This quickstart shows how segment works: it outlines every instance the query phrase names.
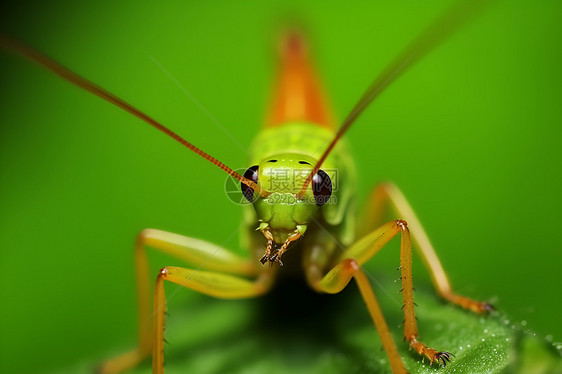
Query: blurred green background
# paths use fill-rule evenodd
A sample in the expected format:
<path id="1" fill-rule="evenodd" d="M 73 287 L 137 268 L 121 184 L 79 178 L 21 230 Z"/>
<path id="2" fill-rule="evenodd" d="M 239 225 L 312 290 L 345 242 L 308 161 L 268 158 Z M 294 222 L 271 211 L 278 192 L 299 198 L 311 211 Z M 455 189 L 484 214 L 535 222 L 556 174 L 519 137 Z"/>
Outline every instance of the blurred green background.
<path id="1" fill-rule="evenodd" d="M 136 344 L 136 301 L 133 278 L 132 245 L 136 234 L 145 227 L 159 228 L 216 242 L 241 252 L 237 237 L 243 212 L 223 194 L 224 174 L 135 118 L 15 56 L 2 52 L 0 59 L 0 238 L 0 371 L 4 373 L 54 372 L 79 362 L 97 360 Z M 559 19 L 562 3 L 558 1 L 500 2 L 437 49 L 397 81 L 363 115 L 347 136 L 360 171 L 359 198 L 363 202 L 374 183 L 389 179 L 401 187 L 424 224 L 457 291 L 473 298 L 490 300 L 517 325 L 555 343 L 562 340 L 560 317 L 561 216 L 562 32 Z M 32 45 L 137 106 L 233 168 L 246 168 L 246 153 L 202 112 L 149 57 L 154 56 L 244 147 L 248 145 L 263 121 L 276 68 L 276 37 L 284 24 L 297 23 L 308 35 L 311 52 L 338 119 L 342 120 L 377 73 L 425 26 L 451 2 L 445 0 L 426 3 L 409 1 L 325 2 L 181 2 L 166 4 L 147 1 L 123 2 L 96 1 L 2 4 L 0 19 L 4 31 Z M 388 249 L 369 265 L 370 272 L 391 279 L 398 261 L 398 251 Z M 183 289 L 169 302 L 171 314 L 183 305 L 202 299 Z M 415 256 L 415 283 L 428 285 L 427 273 Z M 154 269 L 176 263 L 160 255 L 150 255 Z M 385 312 L 399 316 L 396 307 Z"/>

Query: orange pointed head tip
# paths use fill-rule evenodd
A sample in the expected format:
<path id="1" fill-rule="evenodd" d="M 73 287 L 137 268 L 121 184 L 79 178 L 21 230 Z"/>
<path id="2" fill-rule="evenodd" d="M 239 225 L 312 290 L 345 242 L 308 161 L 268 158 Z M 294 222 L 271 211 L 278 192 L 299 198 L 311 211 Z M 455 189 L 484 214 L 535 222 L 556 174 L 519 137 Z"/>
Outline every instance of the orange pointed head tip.
<path id="1" fill-rule="evenodd" d="M 302 34 L 295 30 L 288 30 L 284 35 L 281 40 L 280 47 L 280 51 L 282 56 L 288 56 L 303 55 L 305 52 L 305 40 Z"/>
<path id="2" fill-rule="evenodd" d="M 299 33 L 292 31 L 287 35 L 286 40 L 286 45 L 287 49 L 296 51 L 300 51 L 303 47 L 304 42 L 302 37 Z"/>

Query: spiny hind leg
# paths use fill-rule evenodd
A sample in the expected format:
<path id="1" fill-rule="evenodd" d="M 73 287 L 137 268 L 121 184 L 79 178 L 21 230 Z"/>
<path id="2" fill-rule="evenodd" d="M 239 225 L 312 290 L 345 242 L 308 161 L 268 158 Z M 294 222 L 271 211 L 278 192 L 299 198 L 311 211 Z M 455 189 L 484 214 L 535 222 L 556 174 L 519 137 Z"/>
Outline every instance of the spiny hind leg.
<path id="1" fill-rule="evenodd" d="M 138 302 L 139 343 L 137 348 L 114 358 L 102 364 L 98 370 L 101 374 L 119 373 L 136 366 L 152 352 L 153 334 L 152 313 L 150 300 L 151 296 L 147 255 L 146 248 L 148 246 L 186 262 L 201 268 L 239 275 L 254 275 L 258 270 L 253 261 L 239 257 L 215 244 L 189 237 L 156 229 L 144 229 L 137 237 L 134 253 Z"/>
<path id="2" fill-rule="evenodd" d="M 412 233 L 412 238 L 416 248 L 418 249 L 424 261 L 425 266 L 429 270 L 433 284 L 439 295 L 445 299 L 466 309 L 468 309 L 480 314 L 493 311 L 493 307 L 489 303 L 477 301 L 454 293 L 445 272 L 429 239 L 424 229 L 412 208 L 400 190 L 393 183 L 384 183 L 377 186 L 372 193 L 365 213 L 366 217 L 363 221 L 371 229 L 380 225 L 384 216 L 386 206 L 390 203 L 395 213 L 401 218 L 407 221 Z"/>
<path id="3" fill-rule="evenodd" d="M 389 358 L 393 373 L 402 373 L 406 372 L 371 286 L 364 272 L 360 266 L 370 259 L 387 243 L 400 232 L 401 234 L 401 254 L 402 289 L 404 305 L 403 310 L 405 322 L 404 327 L 404 337 L 419 354 L 429 359 L 431 363 L 437 361 L 444 365 L 450 358 L 451 354 L 447 352 L 440 352 L 427 346 L 423 343 L 417 340 L 418 330 L 414 310 L 410 234 L 406 222 L 401 220 L 396 220 L 388 223 L 375 230 L 362 238 L 342 253 L 338 260 L 338 264 L 321 278 L 312 264 L 304 269 L 307 271 L 307 279 L 313 288 L 321 292 L 338 293 L 354 278 L 359 288 Z"/>

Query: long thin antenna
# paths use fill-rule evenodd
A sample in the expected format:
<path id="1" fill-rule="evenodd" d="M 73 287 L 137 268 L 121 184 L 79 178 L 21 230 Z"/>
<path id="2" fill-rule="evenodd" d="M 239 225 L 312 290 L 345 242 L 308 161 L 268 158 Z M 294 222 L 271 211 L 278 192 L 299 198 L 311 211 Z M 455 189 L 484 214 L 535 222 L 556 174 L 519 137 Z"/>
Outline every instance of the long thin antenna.
<path id="1" fill-rule="evenodd" d="M 435 48 L 447 38 L 482 11 L 485 6 L 489 4 L 492 0 L 464 0 L 456 3 L 433 22 L 396 57 L 371 84 L 345 119 L 326 149 L 306 179 L 298 195 L 304 195 L 313 177 L 318 171 L 325 160 L 339 140 L 369 104 L 391 83 L 410 67 L 420 60 L 423 56 Z"/>
<path id="2" fill-rule="evenodd" d="M 0 45 L 34 62 L 73 84 L 113 104 L 147 123 L 175 140 L 206 160 L 217 166 L 233 177 L 256 191 L 263 197 L 267 197 L 270 193 L 266 191 L 254 182 L 242 176 L 223 163 L 181 137 L 177 134 L 127 102 L 96 84 L 77 74 L 49 57 L 30 47 L 0 32 Z"/>

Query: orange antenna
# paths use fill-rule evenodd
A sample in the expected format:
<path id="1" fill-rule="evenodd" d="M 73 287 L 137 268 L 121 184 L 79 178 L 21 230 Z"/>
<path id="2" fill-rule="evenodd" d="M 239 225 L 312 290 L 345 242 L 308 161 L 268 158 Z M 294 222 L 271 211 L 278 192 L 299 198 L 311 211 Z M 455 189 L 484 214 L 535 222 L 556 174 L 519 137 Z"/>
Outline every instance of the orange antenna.
<path id="1" fill-rule="evenodd" d="M 7 36 L 0 32 L 0 45 L 36 63 L 73 84 L 111 103 L 140 119 L 172 138 L 192 151 L 220 168 L 233 177 L 256 191 L 263 197 L 267 197 L 271 194 L 266 191 L 254 182 L 242 176 L 223 163 L 181 137 L 177 134 L 130 104 L 96 84 L 77 74 L 59 63 L 36 50 L 22 43 Z"/>
<path id="2" fill-rule="evenodd" d="M 479 13 L 491 0 L 464 0 L 455 4 L 432 23 L 395 58 L 371 84 L 347 116 L 322 155 L 306 179 L 298 195 L 303 196 L 316 173 L 339 140 L 360 115 L 377 96 L 383 92 L 385 88 L 404 72 L 437 46 L 467 22 Z"/>

